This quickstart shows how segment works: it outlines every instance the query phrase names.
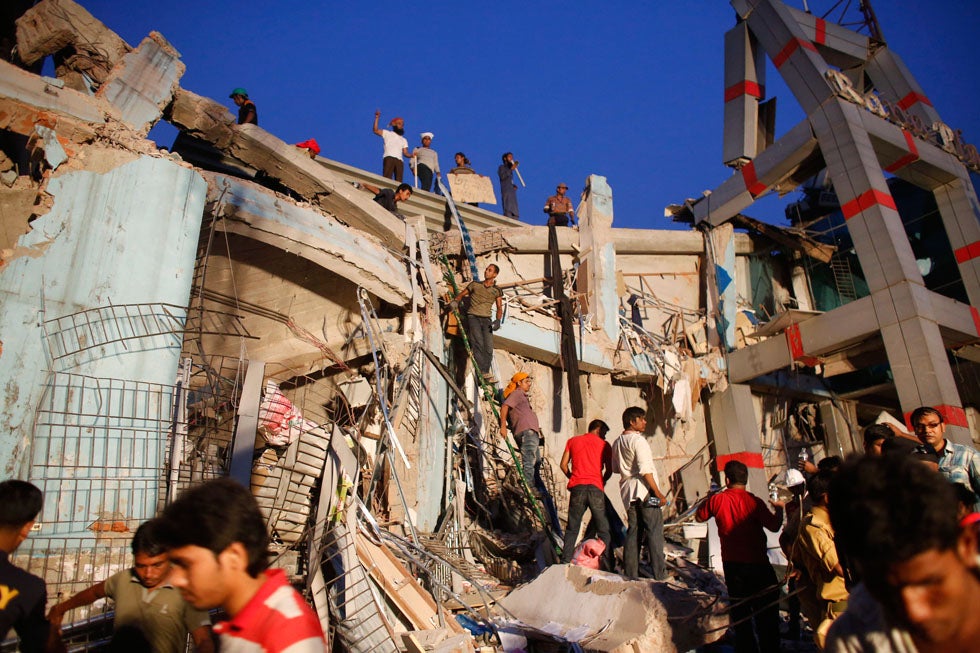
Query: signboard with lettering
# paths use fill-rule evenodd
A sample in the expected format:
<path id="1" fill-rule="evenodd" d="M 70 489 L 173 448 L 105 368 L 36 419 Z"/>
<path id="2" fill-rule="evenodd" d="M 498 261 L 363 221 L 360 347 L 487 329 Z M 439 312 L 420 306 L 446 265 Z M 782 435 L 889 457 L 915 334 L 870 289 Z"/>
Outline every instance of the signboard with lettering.
<path id="1" fill-rule="evenodd" d="M 476 203 L 497 204 L 491 178 L 473 173 L 463 174 L 448 173 L 447 178 L 454 201 L 458 203 Z"/>

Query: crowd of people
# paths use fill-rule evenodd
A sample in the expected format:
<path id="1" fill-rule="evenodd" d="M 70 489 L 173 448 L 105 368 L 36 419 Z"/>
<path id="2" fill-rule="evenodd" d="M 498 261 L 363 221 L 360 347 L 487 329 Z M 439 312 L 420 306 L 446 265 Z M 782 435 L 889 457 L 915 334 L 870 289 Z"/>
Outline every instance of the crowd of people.
<path id="1" fill-rule="evenodd" d="M 283 569 L 269 569 L 269 540 L 264 519 L 250 491 L 231 479 L 216 479 L 185 491 L 158 516 L 139 526 L 132 540 L 133 566 L 89 587 L 45 611 L 47 594 L 44 580 L 11 564 L 8 557 L 26 540 L 43 506 L 41 489 L 26 481 L 10 480 L 0 483 L 0 634 L 15 630 L 22 653 L 59 652 L 67 650 L 61 639 L 61 626 L 65 613 L 107 597 L 114 601 L 113 635 L 109 650 L 123 652 L 184 653 L 189 634 L 198 653 L 216 651 L 215 635 L 221 651 L 256 651 L 302 653 L 325 653 L 327 648 L 319 619 L 298 592 L 292 588 Z M 220 609 L 227 617 L 212 628 L 209 610 Z"/>
<path id="2" fill-rule="evenodd" d="M 405 158 L 423 191 L 433 191 L 434 183 L 441 173 L 437 151 L 431 147 L 435 134 L 430 131 L 420 132 L 420 144 L 410 151 L 405 132 L 405 119 L 399 116 L 392 118 L 384 129 L 379 126 L 382 111 L 376 110 L 372 130 L 383 141 L 382 164 L 382 176 L 400 183 L 394 191 L 361 182 L 354 185 L 375 195 L 374 200 L 385 208 L 400 217 L 396 203 L 410 199 L 414 191 L 412 186 L 404 182 Z M 504 217 L 520 219 L 515 178 L 520 179 L 519 164 L 512 152 L 505 152 L 498 170 L 502 210 Z M 549 226 L 574 226 L 575 218 L 571 200 L 565 196 L 568 186 L 562 182 L 556 189 L 556 194 L 547 199 L 544 208 Z M 258 124 L 257 108 L 244 88 L 234 88 L 230 96 L 238 110 L 237 124 Z M 449 172 L 453 174 L 475 174 L 464 152 L 457 152 L 454 157 L 456 165 Z M 320 147 L 313 138 L 295 145 L 313 157 L 320 153 Z"/>
<path id="3" fill-rule="evenodd" d="M 793 498 L 770 497 L 768 504 L 747 490 L 749 471 L 745 463 L 733 458 L 723 466 L 725 489 L 711 493 L 692 509 L 698 521 L 716 520 L 737 653 L 780 651 L 780 582 L 769 559 L 766 531 L 781 532 L 780 542 L 789 564 L 787 578 L 819 648 L 837 653 L 975 652 L 980 636 L 980 558 L 977 501 L 980 496 L 980 455 L 971 446 L 948 441 L 943 412 L 926 406 L 911 413 L 912 434 L 895 427 L 874 424 L 864 431 L 864 456 L 823 458 L 817 465 L 800 462 L 805 475 L 789 469 L 784 476 Z M 13 565 L 8 558 L 28 537 L 42 507 L 42 492 L 28 481 L 10 480 L 0 483 L 0 632 L 16 631 L 22 651 L 63 651 L 60 626 L 67 612 L 107 597 L 115 601 L 113 650 L 183 651 L 189 634 L 198 651 L 213 651 L 217 636 L 222 650 L 325 651 L 320 621 L 280 570 L 269 568 L 269 541 L 264 519 L 249 490 L 226 478 L 193 487 L 133 533 L 131 566 L 46 609 L 45 581 Z M 651 578 L 667 580 L 663 511 L 671 501 L 658 476 L 646 433 L 646 409 L 634 406 L 622 412 L 622 432 L 611 445 L 606 439 L 610 426 L 596 418 L 585 433 L 568 439 L 559 466 L 568 479 L 569 511 L 561 563 L 577 561 L 576 553 L 587 549 L 595 566 L 613 570 L 613 538 L 604 484 L 616 473 L 627 519 L 621 573 L 632 580 L 640 577 L 641 548 L 646 547 Z M 520 450 L 522 473 L 537 494 L 543 489 L 539 475 L 541 427 L 530 401 L 531 376 L 519 371 L 505 390 L 501 416 L 501 436 L 512 435 Z M 587 510 L 595 538 L 577 539 Z M 208 611 L 219 607 L 227 617 L 212 628 Z"/>
<path id="4" fill-rule="evenodd" d="M 980 645 L 980 555 L 978 545 L 980 482 L 980 455 L 973 447 L 946 439 L 944 413 L 930 406 L 911 412 L 912 434 L 894 426 L 875 424 L 864 429 L 864 456 L 822 458 L 816 465 L 804 460 L 784 474 L 792 499 L 773 496 L 768 502 L 747 491 L 749 468 L 736 458 L 723 465 L 724 487 L 701 500 L 693 514 L 698 521 L 715 520 L 721 547 L 721 560 L 729 597 L 735 649 L 738 653 L 780 651 L 781 641 L 779 608 L 783 583 L 788 582 L 790 604 L 806 618 L 818 649 L 842 653 L 908 653 L 932 651 L 976 651 Z M 585 434 L 568 439 L 559 466 L 568 479 L 569 509 L 561 561 L 614 570 L 613 541 L 604 486 L 614 473 L 620 474 L 620 493 L 628 521 L 622 555 L 622 574 L 637 579 L 641 547 L 647 546 L 651 576 L 658 581 L 669 577 L 664 557 L 663 514 L 668 498 L 658 479 L 645 432 L 645 409 L 631 406 L 622 414 L 623 432 L 611 445 L 605 439 L 610 427 L 601 420 L 592 420 Z M 519 372 L 505 392 L 514 408 L 501 412 L 501 433 L 506 438 L 508 425 L 521 452 L 524 476 L 539 489 L 540 431 L 527 397 L 532 379 Z M 777 533 L 788 564 L 786 578 L 779 579 L 771 563 L 766 531 Z M 587 510 L 595 538 L 579 543 L 578 536 Z"/>

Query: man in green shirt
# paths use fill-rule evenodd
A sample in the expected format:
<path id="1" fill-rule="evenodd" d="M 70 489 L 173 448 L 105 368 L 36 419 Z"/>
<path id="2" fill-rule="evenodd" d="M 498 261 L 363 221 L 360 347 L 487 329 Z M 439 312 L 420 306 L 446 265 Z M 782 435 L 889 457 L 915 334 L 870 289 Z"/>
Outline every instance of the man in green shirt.
<path id="1" fill-rule="evenodd" d="M 113 598 L 115 605 L 113 646 L 117 650 L 151 650 L 155 653 L 181 653 L 185 652 L 187 633 L 191 633 L 198 653 L 213 653 L 214 649 L 208 612 L 197 609 L 185 602 L 180 593 L 170 582 L 171 565 L 166 549 L 158 538 L 159 522 L 155 519 L 142 524 L 137 530 L 132 541 L 134 564 L 132 568 L 120 572 L 88 588 L 50 609 L 48 618 L 54 627 L 59 628 L 66 611 L 90 604 L 105 597 Z"/>
<path id="2" fill-rule="evenodd" d="M 494 284 L 499 271 L 499 266 L 490 263 L 486 268 L 483 282 L 474 280 L 452 300 L 451 305 L 454 309 L 458 308 L 458 301 L 467 296 L 471 297 L 467 315 L 467 335 L 479 370 L 490 383 L 494 382 L 491 371 L 493 348 L 493 340 L 492 331 L 499 329 L 502 312 L 502 291 Z M 491 315 L 494 304 L 496 304 L 496 318 L 491 323 Z"/>

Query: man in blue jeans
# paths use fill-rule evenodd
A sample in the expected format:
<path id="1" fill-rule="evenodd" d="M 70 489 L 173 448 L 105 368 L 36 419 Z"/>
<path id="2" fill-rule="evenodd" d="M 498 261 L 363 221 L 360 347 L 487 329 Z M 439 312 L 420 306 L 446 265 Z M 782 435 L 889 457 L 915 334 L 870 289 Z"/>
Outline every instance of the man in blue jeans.
<path id="1" fill-rule="evenodd" d="M 571 438 L 567 441 L 560 465 L 561 470 L 569 479 L 567 487 L 570 492 L 567 525 L 561 563 L 568 563 L 572 560 L 582 519 L 587 508 L 590 512 L 592 520 L 595 524 L 598 538 L 602 540 L 608 549 L 611 543 L 609 523 L 605 511 L 604 483 L 612 476 L 611 446 L 604 440 L 609 427 L 604 421 L 596 419 L 590 422 L 587 433 Z"/>
<path id="2" fill-rule="evenodd" d="M 627 510 L 628 527 L 623 557 L 625 575 L 632 579 L 638 579 L 638 572 L 641 542 L 645 541 L 648 547 L 653 575 L 656 580 L 665 580 L 667 575 L 663 550 L 664 544 L 662 506 L 667 504 L 667 497 L 659 488 L 652 456 L 644 431 L 647 423 L 644 408 L 630 407 L 625 410 L 622 417 L 624 431 L 613 445 L 613 471 L 620 474 L 620 490 L 623 502 Z"/>
<path id="3" fill-rule="evenodd" d="M 511 381 L 503 391 L 504 399 L 500 412 L 500 428 L 501 436 L 506 439 L 509 426 L 520 449 L 524 476 L 531 488 L 535 488 L 535 472 L 539 457 L 540 427 L 539 421 L 532 408 L 527 394 L 531 386 L 531 378 L 527 373 L 519 372 L 512 377 Z"/>

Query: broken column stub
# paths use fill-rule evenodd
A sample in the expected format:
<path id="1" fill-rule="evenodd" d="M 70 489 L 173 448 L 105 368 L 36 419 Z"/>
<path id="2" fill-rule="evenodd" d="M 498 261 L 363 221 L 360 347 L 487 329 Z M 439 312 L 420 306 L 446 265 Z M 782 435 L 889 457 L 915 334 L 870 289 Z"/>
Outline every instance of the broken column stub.
<path id="1" fill-rule="evenodd" d="M 117 109 L 121 121 L 144 137 L 161 117 L 164 108 L 169 105 L 186 67 L 179 60 L 180 55 L 160 33 L 152 32 L 137 48 L 123 57 L 119 65 L 115 66 L 97 95 L 105 99 Z"/>
<path id="2" fill-rule="evenodd" d="M 107 78 L 111 70 L 131 48 L 125 41 L 93 16 L 84 8 L 71 0 L 42 0 L 17 20 L 17 51 L 20 58 L 26 65 L 31 65 L 47 56 L 60 52 L 70 47 L 74 52 L 61 61 L 57 71 L 59 78 L 65 79 L 67 85 L 76 90 L 88 90 L 85 76 L 100 86 Z"/>
<path id="3" fill-rule="evenodd" d="M 571 565 L 550 566 L 534 581 L 518 588 L 500 601 L 500 605 L 526 626 L 581 644 L 583 650 L 616 653 L 651 651 L 666 653 L 691 650 L 717 640 L 724 634 L 728 621 L 727 615 L 716 613 L 716 596 L 653 581 L 630 581 L 618 575 Z"/>

